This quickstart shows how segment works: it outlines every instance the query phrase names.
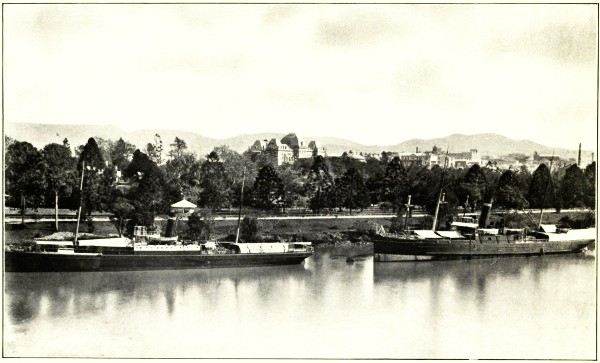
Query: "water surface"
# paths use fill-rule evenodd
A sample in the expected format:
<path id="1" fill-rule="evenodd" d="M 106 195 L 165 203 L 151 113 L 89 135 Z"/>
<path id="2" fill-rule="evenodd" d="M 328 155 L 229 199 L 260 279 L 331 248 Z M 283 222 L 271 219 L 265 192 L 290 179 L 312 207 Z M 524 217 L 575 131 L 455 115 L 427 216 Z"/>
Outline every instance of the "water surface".
<path id="1" fill-rule="evenodd" d="M 345 249 L 320 251 L 300 265 L 256 268 L 90 273 L 10 273 L 5 275 L 4 356 L 115 357 L 286 358 L 487 358 L 568 359 L 596 359 L 596 264 L 593 256 L 578 255 L 462 261 L 390 263 L 374 263 L 371 256 L 360 257 L 353 263 L 346 262 L 346 256 L 360 254 L 365 250 Z"/>

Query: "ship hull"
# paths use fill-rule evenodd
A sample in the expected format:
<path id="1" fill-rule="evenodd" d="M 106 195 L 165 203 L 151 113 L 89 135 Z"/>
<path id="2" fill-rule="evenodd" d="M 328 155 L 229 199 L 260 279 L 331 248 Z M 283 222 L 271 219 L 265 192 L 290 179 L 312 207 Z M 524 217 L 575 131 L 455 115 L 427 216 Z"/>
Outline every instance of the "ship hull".
<path id="1" fill-rule="evenodd" d="M 460 259 L 520 256 L 526 256 L 552 254 L 577 253 L 585 249 L 594 240 L 550 241 L 537 240 L 533 241 L 517 241 L 504 238 L 492 238 L 484 240 L 475 240 L 463 239 L 451 240 L 447 239 L 439 240 L 418 240 L 380 237 L 374 240 L 375 261 L 380 262 L 425 260 Z"/>
<path id="2" fill-rule="evenodd" d="M 79 271 L 120 271 L 186 269 L 232 267 L 242 267 L 298 264 L 311 255 L 311 252 L 265 253 L 249 254 L 174 254 L 170 255 L 158 254 L 153 255 L 149 254 L 114 255 L 98 254 L 66 254 L 35 252 L 5 251 L 5 272 L 46 272 Z"/>

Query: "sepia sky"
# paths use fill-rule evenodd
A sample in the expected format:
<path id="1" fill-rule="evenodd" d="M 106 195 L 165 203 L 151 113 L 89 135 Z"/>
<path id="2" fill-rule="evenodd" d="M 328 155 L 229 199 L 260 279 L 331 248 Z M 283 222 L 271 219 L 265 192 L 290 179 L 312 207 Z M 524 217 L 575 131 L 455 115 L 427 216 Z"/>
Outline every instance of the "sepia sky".
<path id="1" fill-rule="evenodd" d="M 209 4 L 183 5 L 4 5 L 4 121 L 70 124 L 113 124 L 127 130 L 143 128 L 184 129 L 220 139 L 244 133 L 276 132 L 341 137 L 366 144 L 390 145 L 412 138 L 434 138 L 456 133 L 468 134 L 494 132 L 516 139 L 528 139 L 548 145 L 575 149 L 580 141 L 586 149 L 596 149 L 597 51 L 598 5 L 223 5 Z"/>

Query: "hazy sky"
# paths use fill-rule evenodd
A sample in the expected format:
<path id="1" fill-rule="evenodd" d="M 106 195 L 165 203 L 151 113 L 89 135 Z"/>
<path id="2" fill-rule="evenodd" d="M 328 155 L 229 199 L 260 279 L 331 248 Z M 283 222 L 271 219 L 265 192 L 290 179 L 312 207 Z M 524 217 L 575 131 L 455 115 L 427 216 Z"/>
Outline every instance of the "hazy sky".
<path id="1" fill-rule="evenodd" d="M 244 133 L 293 131 L 303 135 L 337 136 L 368 144 L 393 144 L 412 138 L 442 137 L 454 133 L 496 132 L 517 139 L 529 139 L 549 145 L 575 149 L 580 141 L 588 150 L 596 147 L 597 5 L 156 5 L 4 5 L 4 121 L 17 122 L 113 124 L 125 129 L 152 128 L 188 129 L 210 137 L 224 138 Z"/>

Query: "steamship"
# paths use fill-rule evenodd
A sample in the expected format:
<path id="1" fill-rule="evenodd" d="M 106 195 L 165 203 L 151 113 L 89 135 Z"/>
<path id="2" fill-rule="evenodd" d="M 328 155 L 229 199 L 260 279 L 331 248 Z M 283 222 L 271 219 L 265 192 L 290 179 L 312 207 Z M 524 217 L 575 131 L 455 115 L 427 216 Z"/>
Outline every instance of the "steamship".
<path id="1" fill-rule="evenodd" d="M 134 229 L 133 239 L 122 237 L 103 238 L 91 235 L 80 237 L 78 232 L 81 212 L 81 206 L 78 215 L 76 233 L 72 236 L 57 235 L 35 240 L 26 249 L 21 246 L 7 248 L 4 252 L 4 269 L 8 272 L 116 271 L 237 267 L 299 264 L 313 253 L 312 243 L 307 242 L 243 243 L 239 242 L 241 203 L 238 218 L 237 232 L 235 242 L 194 241 L 190 242 L 180 241 L 176 234 L 178 220 L 180 215 L 193 211 L 196 206 L 184 199 L 170 206 L 174 217 L 168 219 L 166 235 L 162 237 L 155 229 L 137 225 Z M 80 184 L 83 185 L 83 171 Z"/>
<path id="2" fill-rule="evenodd" d="M 465 218 L 452 222 L 452 231 L 435 231 L 436 218 L 432 230 L 413 230 L 398 234 L 387 233 L 381 225 L 372 235 L 374 246 L 374 261 L 379 262 L 429 260 L 462 259 L 519 256 L 572 253 L 576 253 L 586 250 L 596 239 L 596 228 L 581 229 L 575 230 L 559 229 L 552 225 L 539 224 L 539 231 L 528 233 L 526 229 L 506 228 L 486 228 L 489 218 L 491 203 L 485 205 L 478 221 L 473 218 Z"/>
<path id="3" fill-rule="evenodd" d="M 375 262 L 453 259 L 464 259 L 494 257 L 524 256 L 552 254 L 576 253 L 586 250 L 596 239 L 596 228 L 580 229 L 576 230 L 558 229 L 553 225 L 542 225 L 543 210 L 541 211 L 537 231 L 529 232 L 524 228 L 489 228 L 488 224 L 492 206 L 492 202 L 484 204 L 478 222 L 473 218 L 458 220 L 452 223 L 450 231 L 437 231 L 436 227 L 440 206 L 444 201 L 444 179 L 447 166 L 447 156 L 441 178 L 440 188 L 431 230 L 407 230 L 399 234 L 387 233 L 381 225 L 373 233 L 372 238 L 374 245 L 374 258 Z M 407 218 L 411 206 L 409 197 L 407 206 Z"/>
<path id="4" fill-rule="evenodd" d="M 144 234 L 142 229 L 132 240 L 124 237 L 79 239 L 75 245 L 70 241 L 53 240 L 49 239 L 36 240 L 31 250 L 9 249 L 4 251 L 5 271 L 10 272 L 100 271 L 116 271 L 182 269 L 228 267 L 239 267 L 298 264 L 312 254 L 311 242 L 242 243 L 230 242 L 202 242 L 183 243 L 173 239 Z"/>

